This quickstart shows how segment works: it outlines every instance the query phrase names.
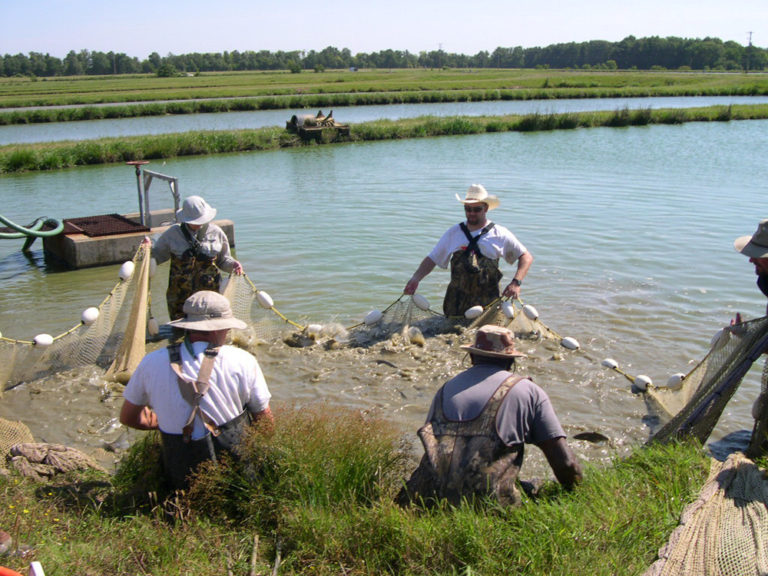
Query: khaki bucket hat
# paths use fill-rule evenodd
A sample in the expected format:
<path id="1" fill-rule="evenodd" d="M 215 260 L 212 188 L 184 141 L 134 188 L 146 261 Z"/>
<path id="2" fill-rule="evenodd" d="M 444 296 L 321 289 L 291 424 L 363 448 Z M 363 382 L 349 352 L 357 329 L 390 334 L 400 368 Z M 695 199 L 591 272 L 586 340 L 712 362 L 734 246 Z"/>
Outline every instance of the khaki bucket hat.
<path id="1" fill-rule="evenodd" d="M 170 326 L 188 330 L 208 332 L 229 329 L 245 329 L 247 324 L 233 315 L 229 301 L 225 296 L 213 291 L 198 291 L 187 298 L 183 306 L 184 318 L 169 322 Z"/>
<path id="2" fill-rule="evenodd" d="M 749 257 L 758 258 L 763 258 L 768 257 L 768 219 L 760 222 L 756 231 L 752 236 L 744 236 L 737 238 L 734 242 L 734 248 L 739 252 Z"/>
<path id="3" fill-rule="evenodd" d="M 216 216 L 217 210 L 213 208 L 200 196 L 190 196 L 184 200 L 181 210 L 180 208 L 176 213 L 177 222 L 195 225 L 203 225 L 210 222 Z"/>

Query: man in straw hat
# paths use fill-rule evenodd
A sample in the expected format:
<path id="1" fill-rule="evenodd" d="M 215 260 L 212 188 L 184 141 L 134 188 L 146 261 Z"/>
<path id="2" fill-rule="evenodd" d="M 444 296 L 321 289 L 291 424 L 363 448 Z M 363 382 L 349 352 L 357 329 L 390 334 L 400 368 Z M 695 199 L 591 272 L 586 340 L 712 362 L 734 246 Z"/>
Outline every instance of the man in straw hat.
<path id="1" fill-rule="evenodd" d="M 510 264 L 517 263 L 517 268 L 511 280 L 501 294 L 505 297 L 515 299 L 519 297 L 522 283 L 533 261 L 533 257 L 519 240 L 506 228 L 487 220 L 487 212 L 498 207 L 500 202 L 496 196 L 490 195 L 481 184 L 472 184 L 463 199 L 456 195 L 457 200 L 463 204 L 466 220 L 449 228 L 443 235 L 430 253 L 422 262 L 405 286 L 404 293 L 410 295 L 415 293 L 421 280 L 431 272 L 436 265 L 446 269 L 450 262 L 451 278 L 444 298 L 443 309 L 446 316 L 463 316 L 467 309 L 477 305 L 486 306 L 500 297 L 499 283 L 503 275 L 499 268 L 499 259 L 503 258 Z"/>
<path id="2" fill-rule="evenodd" d="M 755 266 L 755 273 L 758 275 L 757 284 L 762 293 L 768 297 L 768 219 L 760 222 L 756 231 L 753 235 L 739 237 L 734 242 L 734 248 L 739 252 L 750 258 L 749 262 Z M 768 314 L 768 304 L 765 312 Z"/>
<path id="3" fill-rule="evenodd" d="M 397 497 L 400 505 L 419 500 L 429 505 L 443 498 L 456 505 L 463 499 L 489 495 L 505 505 L 520 503 L 520 494 L 516 486 L 517 477 L 523 462 L 525 443 L 537 445 L 544 453 L 559 482 L 568 489 L 582 478 L 581 467 L 566 441 L 566 436 L 546 393 L 531 380 L 511 373 L 516 358 L 526 356 L 515 349 L 514 335 L 509 329 L 494 325 L 485 325 L 478 329 L 473 345 L 461 347 L 469 352 L 473 366 L 446 382 L 438 391 L 432 402 L 425 426 L 417 431 L 426 451 L 418 467 Z"/>
<path id="4" fill-rule="evenodd" d="M 750 236 L 741 236 L 734 241 L 734 248 L 749 258 L 749 262 L 755 266 L 755 272 L 758 277 L 757 282 L 758 287 L 764 295 L 768 298 L 768 219 L 760 221 L 755 233 Z M 754 458 L 768 454 L 768 390 L 763 389 L 754 404 L 753 411 L 755 421 L 749 446 L 746 451 L 747 455 Z M 731 324 L 737 324 L 741 322 L 741 315 L 737 313 L 736 317 Z M 768 314 L 768 304 L 765 312 Z M 768 354 L 768 348 L 763 352 Z"/>
<path id="5" fill-rule="evenodd" d="M 231 329 L 245 329 L 247 324 L 233 316 L 229 302 L 225 296 L 213 291 L 200 291 L 187 298 L 184 305 L 184 318 L 169 323 L 186 332 L 183 341 L 145 355 L 126 386 L 119 420 L 124 425 L 141 430 L 159 429 L 161 433 L 165 473 L 174 489 L 187 487 L 187 475 L 202 461 L 216 458 L 222 450 L 229 450 L 237 442 L 245 427 L 251 420 L 272 419 L 269 401 L 271 396 L 257 359 L 245 350 L 224 344 Z"/>
<path id="6" fill-rule="evenodd" d="M 217 212 L 201 196 L 190 196 L 184 200 L 182 207 L 176 213 L 177 223 L 165 230 L 156 241 L 152 249 L 152 257 L 160 264 L 170 259 L 169 281 L 166 295 L 169 317 L 173 320 L 183 317 L 183 306 L 187 297 L 199 290 L 219 291 L 221 280 L 220 269 L 228 273 L 243 274 L 242 264 L 231 256 L 228 238 L 221 228 L 212 222 Z"/>

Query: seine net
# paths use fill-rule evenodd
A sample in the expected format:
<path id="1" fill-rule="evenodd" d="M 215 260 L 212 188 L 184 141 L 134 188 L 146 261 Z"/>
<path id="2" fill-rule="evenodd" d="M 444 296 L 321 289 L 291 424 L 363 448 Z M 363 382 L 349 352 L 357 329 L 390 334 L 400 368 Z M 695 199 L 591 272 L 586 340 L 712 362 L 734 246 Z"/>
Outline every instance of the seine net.
<path id="1" fill-rule="evenodd" d="M 711 433 L 723 411 L 751 366 L 768 347 L 768 317 L 763 317 L 725 328 L 717 334 L 707 355 L 682 380 L 677 387 L 648 387 L 646 398 L 652 410 L 661 418 L 663 425 L 648 442 L 664 442 L 685 436 L 692 436 L 704 443 Z M 755 414 L 756 419 L 760 419 L 760 415 Z"/>
<path id="2" fill-rule="evenodd" d="M 54 337 L 39 334 L 33 342 L 0 337 L 0 378 L 3 383 L 2 389 L 6 390 L 26 381 L 32 381 L 57 372 L 61 372 L 82 366 L 97 365 L 107 369 L 114 360 L 122 343 L 131 319 L 131 306 L 125 304 L 133 301 L 133 297 L 141 282 L 146 282 L 146 277 L 132 272 L 143 267 L 149 251 L 143 248 L 138 250 L 133 259 L 121 267 L 121 279 L 97 308 L 98 313 L 91 309 L 84 311 L 82 322 L 66 332 Z M 142 348 L 138 353 L 139 357 L 144 354 Z"/>

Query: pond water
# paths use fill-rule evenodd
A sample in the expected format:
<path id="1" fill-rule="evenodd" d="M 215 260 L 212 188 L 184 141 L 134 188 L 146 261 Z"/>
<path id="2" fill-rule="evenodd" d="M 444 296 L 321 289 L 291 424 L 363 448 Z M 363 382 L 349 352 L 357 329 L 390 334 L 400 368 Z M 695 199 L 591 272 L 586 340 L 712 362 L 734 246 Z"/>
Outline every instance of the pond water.
<path id="1" fill-rule="evenodd" d="M 333 115 L 337 121 L 344 124 L 366 122 L 384 119 L 394 120 L 427 116 L 481 116 L 541 114 L 632 109 L 683 108 L 738 104 L 764 104 L 768 102 L 768 96 L 719 96 L 715 97 L 676 97 L 581 99 L 470 102 L 361 106 L 336 108 Z M 190 131 L 255 129 L 270 126 L 284 126 L 293 114 L 315 114 L 316 110 L 269 110 L 262 111 L 150 117 L 23 125 L 0 126 L 0 144 L 26 143 L 172 133 Z"/>
<path id="2" fill-rule="evenodd" d="M 628 380 L 600 366 L 600 360 L 611 356 L 630 374 L 646 374 L 661 384 L 674 372 L 687 372 L 708 350 L 711 336 L 739 311 L 746 317 L 764 316 L 767 303 L 756 287 L 753 266 L 731 247 L 735 237 L 753 233 L 759 220 L 767 217 L 765 161 L 768 154 L 768 120 L 612 129 L 604 128 L 527 134 L 511 133 L 304 148 L 271 152 L 170 160 L 147 167 L 179 178 L 182 196 L 200 194 L 235 224 L 236 254 L 256 286 L 270 293 L 282 314 L 299 321 L 357 323 L 372 309 L 382 309 L 399 297 L 408 278 L 444 230 L 463 216 L 456 198 L 472 183 L 479 182 L 502 200 L 492 219 L 510 228 L 536 257 L 520 297 L 536 307 L 545 325 L 582 343 L 582 351 L 538 356 L 521 363 L 520 371 L 531 374 L 549 393 L 567 432 L 598 431 L 612 440 L 607 444 L 574 443 L 581 459 L 601 464 L 643 442 L 650 433 L 643 397 L 630 393 Z M 436 387 L 466 364 L 442 339 L 387 355 L 392 371 L 373 353 L 290 348 L 277 341 L 257 350 L 276 403 L 325 402 L 373 411 L 396 422 L 413 441 Z M 56 335 L 75 325 L 85 307 L 99 304 L 116 282 L 118 266 L 68 272 L 56 271 L 39 248 L 26 257 L 19 252 L 21 240 L 0 243 L 0 274 L 5 292 L 0 304 L 0 332 L 7 337 L 29 339 L 41 331 Z M 118 391 L 105 400 L 101 375 L 88 368 L 74 378 L 57 377 L 12 389 L 0 401 L 0 416 L 25 419 L 37 437 L 96 451 L 123 431 L 114 423 L 120 401 Z M 137 210 L 134 169 L 120 165 L 0 177 L 4 216 L 22 224 L 42 215 L 61 218 Z M 713 440 L 752 426 L 750 408 L 760 386 L 757 362 L 724 413 Z M 420 292 L 439 310 L 449 274 L 437 269 L 421 283 Z M 162 302 L 162 283 L 168 269 L 162 267 L 152 283 L 157 302 Z M 170 204 L 170 193 L 153 190 L 153 209 Z M 538 472 L 535 448 L 528 469 Z"/>

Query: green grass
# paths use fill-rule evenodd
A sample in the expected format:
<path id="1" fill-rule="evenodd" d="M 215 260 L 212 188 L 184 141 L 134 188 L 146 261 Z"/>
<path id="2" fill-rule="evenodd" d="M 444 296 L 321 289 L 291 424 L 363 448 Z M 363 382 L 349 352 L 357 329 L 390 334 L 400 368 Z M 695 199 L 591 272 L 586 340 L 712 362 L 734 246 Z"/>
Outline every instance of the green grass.
<path id="1" fill-rule="evenodd" d="M 85 141 L 0 146 L 0 174 L 61 169 L 87 165 L 116 163 L 142 159 L 156 160 L 188 156 L 275 150 L 282 148 L 319 145 L 313 142 L 307 142 L 279 127 L 269 127 L 255 130 L 189 132 L 185 133 L 100 139 Z M 686 109 L 623 110 L 558 114 L 534 114 L 522 116 L 473 117 L 424 117 L 394 121 L 384 120 L 353 125 L 349 137 L 339 138 L 338 143 L 519 131 L 523 132 L 585 128 L 640 126 L 655 124 L 680 124 L 686 122 L 724 121 L 768 118 L 768 105 L 734 105 Z"/>
<path id="2" fill-rule="evenodd" d="M 253 564 L 259 574 L 269 574 L 279 552 L 281 574 L 638 574 L 650 565 L 676 525 L 683 507 L 694 499 L 708 475 L 709 461 L 698 446 L 682 444 L 637 448 L 632 456 L 604 469 L 587 466 L 584 482 L 570 493 L 549 481 L 536 501 L 526 498 L 521 508 L 502 509 L 490 502 L 456 508 L 446 506 L 429 511 L 398 508 L 392 500 L 412 465 L 405 454 L 401 438 L 386 422 L 350 411 L 321 406 L 277 410 L 274 430 L 256 430 L 243 445 L 241 462 L 208 467 L 199 473 L 188 496 L 169 498 L 159 475 L 157 442 L 154 433 L 137 443 L 114 478 L 91 473 L 63 478 L 47 483 L 34 483 L 16 475 L 0 476 L 0 524 L 19 543 L 34 546 L 26 560 L 12 555 L 3 562 L 21 572 L 31 559 L 40 560 L 47 574 L 116 575 L 151 574 L 248 574 Z"/>
<path id="3" fill-rule="evenodd" d="M 322 107 L 356 105 L 461 101 L 664 96 L 743 95 L 768 95 L 768 75 L 762 74 L 653 71 L 605 71 L 498 69 L 448 69 L 444 70 L 402 69 L 396 70 L 329 71 L 324 73 L 250 72 L 208 73 L 195 76 L 160 78 L 150 75 L 130 75 L 110 77 L 59 77 L 48 79 L 0 78 L 0 108 L 20 108 L 18 111 L 0 113 L 0 124 L 44 122 L 164 114 L 181 114 L 224 111 Z M 51 110 L 22 110 L 34 106 L 56 106 L 77 105 L 77 109 Z M 152 103 L 152 105 L 126 105 L 103 108 L 90 104 Z M 214 103 L 192 103 L 196 99 L 231 99 Z M 187 100 L 182 103 L 166 103 L 165 100 Z"/>

